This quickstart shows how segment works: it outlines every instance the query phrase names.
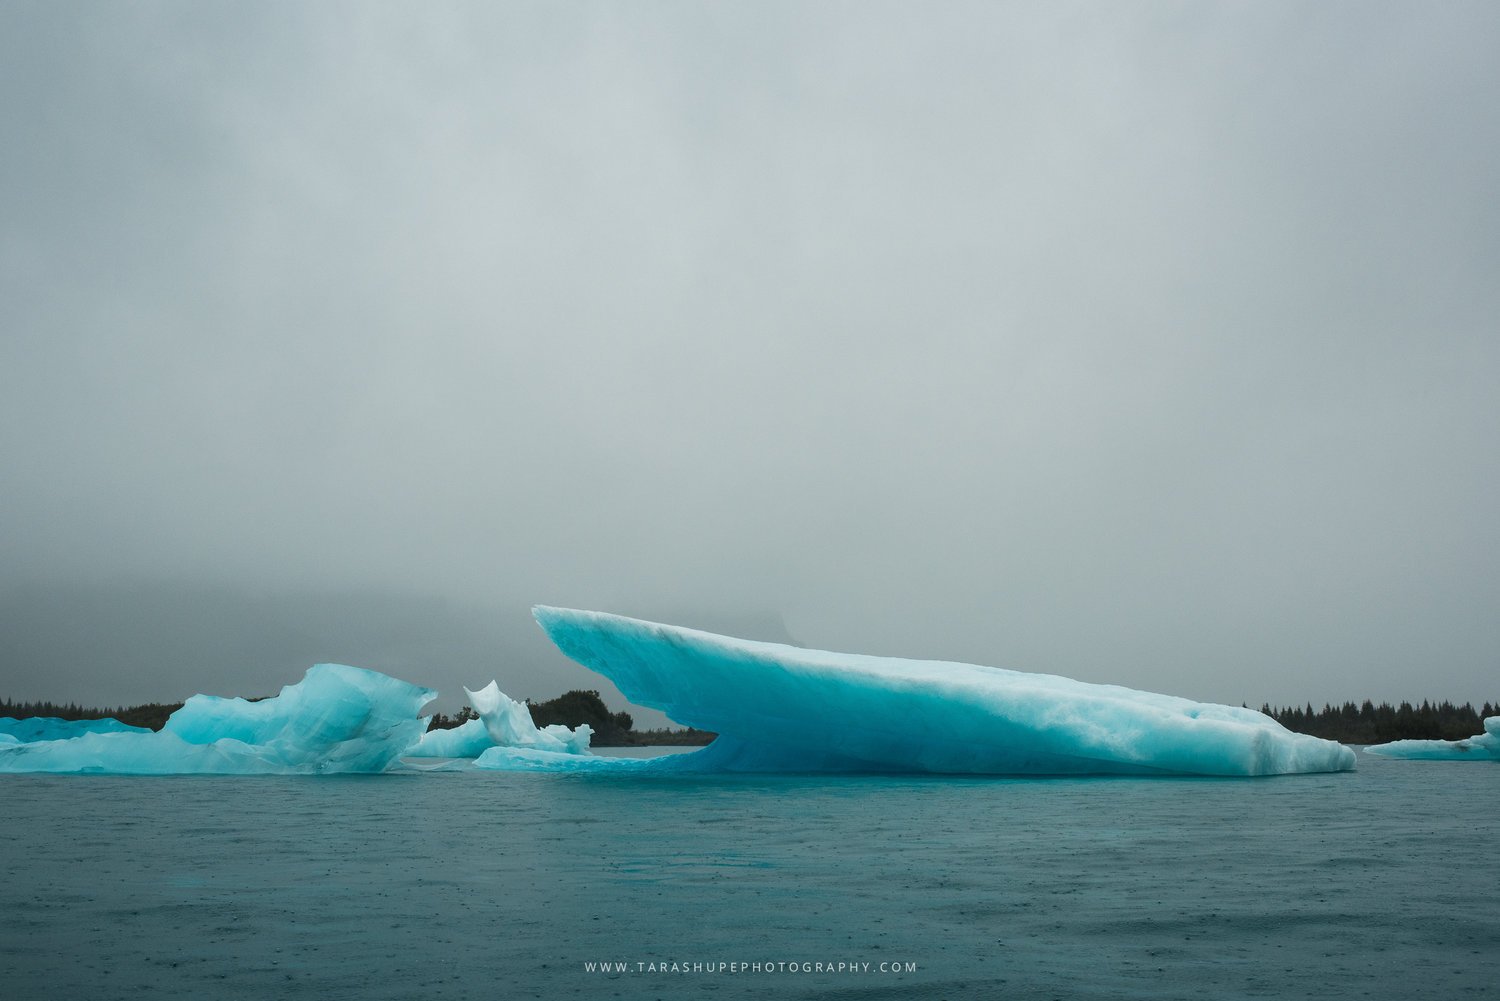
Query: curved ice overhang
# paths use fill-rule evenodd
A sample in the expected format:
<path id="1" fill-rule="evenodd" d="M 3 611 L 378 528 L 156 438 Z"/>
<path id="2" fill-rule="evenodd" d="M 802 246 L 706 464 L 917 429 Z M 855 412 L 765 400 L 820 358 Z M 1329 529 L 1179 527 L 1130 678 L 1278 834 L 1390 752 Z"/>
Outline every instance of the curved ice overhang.
<path id="1" fill-rule="evenodd" d="M 671 768 L 756 771 L 871 771 L 1023 775 L 1129 774 L 1252 776 L 1352 770 L 1355 754 L 1341 744 L 1292 733 L 1259 712 L 1058 677 L 964 664 L 844 654 L 743 640 L 605 613 L 538 606 L 532 612 L 548 636 L 567 656 L 609 678 L 631 702 L 661 710 L 678 723 L 722 734 L 715 746 L 673 761 Z"/>

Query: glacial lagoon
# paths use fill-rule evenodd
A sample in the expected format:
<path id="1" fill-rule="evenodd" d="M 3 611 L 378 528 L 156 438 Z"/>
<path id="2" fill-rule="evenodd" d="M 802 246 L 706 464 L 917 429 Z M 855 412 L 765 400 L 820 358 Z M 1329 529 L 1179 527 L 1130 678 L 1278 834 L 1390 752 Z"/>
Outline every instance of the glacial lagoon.
<path id="1" fill-rule="evenodd" d="M 587 752 L 587 732 L 533 727 L 525 710 L 494 688 L 469 693 L 482 718 L 452 739 L 480 756 L 472 762 L 415 758 L 430 690 L 353 668 L 325 665 L 266 701 L 195 697 L 159 732 L 22 733 L 0 749 L 4 796 L 1 963 L 6 1001 L 88 998 L 382 999 L 639 998 L 1482 998 L 1494 992 L 1493 956 L 1500 934 L 1500 866 L 1487 823 L 1500 794 L 1500 767 L 1381 757 L 1294 735 L 1252 711 L 974 666 L 885 661 L 754 644 L 586 612 L 543 620 L 564 649 L 612 678 L 633 697 L 690 721 L 742 727 L 728 749 L 658 755 L 637 764 Z M 1049 777 L 938 774 L 975 756 L 985 770 L 1050 770 Z M 825 707 L 834 703 L 855 711 L 846 727 Z"/>
<path id="2" fill-rule="evenodd" d="M 1358 771 L 1261 779 L 684 775 L 679 777 L 467 771 L 340 776 L 6 776 L 0 959 L 10 1000 L 101 997 L 377 999 L 626 998 L 1481 998 L 1495 995 L 1494 950 L 1500 939 L 1500 867 L 1486 819 L 1500 799 L 1500 768 L 1360 756 Z"/>

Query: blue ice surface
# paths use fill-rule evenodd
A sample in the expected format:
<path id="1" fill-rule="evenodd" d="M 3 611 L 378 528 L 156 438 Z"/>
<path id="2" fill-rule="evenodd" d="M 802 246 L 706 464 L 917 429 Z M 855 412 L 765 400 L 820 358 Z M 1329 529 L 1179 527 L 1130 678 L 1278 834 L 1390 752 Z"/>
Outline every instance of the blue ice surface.
<path id="1" fill-rule="evenodd" d="M 67 720 L 51 717 L 32 717 L 21 719 L 0 716 L 0 743 L 7 736 L 20 743 L 65 739 L 89 733 L 129 732 L 144 733 L 152 732 L 147 728 L 133 727 L 113 718 Z"/>
<path id="2" fill-rule="evenodd" d="M 624 766 L 606 758 L 571 761 L 503 749 L 486 752 L 474 763 L 481 768 L 609 771 L 876 772 L 1018 775 L 1161 775 L 1256 776 L 1353 770 L 1356 755 L 1341 744 L 1291 732 L 1257 711 L 1063 678 L 973 665 L 844 654 L 749 641 L 603 613 L 538 606 L 533 615 L 564 654 L 609 678 L 631 702 L 658 709 L 675 721 L 722 735 L 703 751 Z"/>
<path id="3" fill-rule="evenodd" d="M 1387 757 L 1414 760 L 1467 760 L 1500 761 L 1500 715 L 1484 718 L 1483 724 L 1485 733 L 1457 741 L 1431 740 L 1402 740 L 1366 747 L 1366 753 Z"/>
<path id="4" fill-rule="evenodd" d="M 435 729 L 425 732 L 416 745 L 406 751 L 404 756 L 422 758 L 476 758 L 495 744 L 481 719 L 475 718 L 466 721 L 457 727 L 444 729 Z"/>
<path id="5" fill-rule="evenodd" d="M 417 714 L 437 693 L 375 672 L 342 665 L 324 664 L 310 668 L 301 682 L 284 687 L 277 696 L 257 701 L 196 694 L 168 719 L 162 731 L 88 733 L 66 739 L 0 745 L 0 772 L 159 774 L 318 774 L 380 772 L 396 765 L 401 755 L 420 738 L 428 721 Z"/>
<path id="6" fill-rule="evenodd" d="M 510 698 L 500 691 L 497 682 L 493 681 L 480 691 L 466 690 L 470 705 L 479 715 L 456 728 L 427 731 L 415 746 L 405 753 L 409 757 L 476 758 L 492 747 L 533 749 L 541 751 L 580 755 L 587 755 L 592 729 L 586 723 L 574 729 L 557 724 L 536 728 L 527 705 Z"/>

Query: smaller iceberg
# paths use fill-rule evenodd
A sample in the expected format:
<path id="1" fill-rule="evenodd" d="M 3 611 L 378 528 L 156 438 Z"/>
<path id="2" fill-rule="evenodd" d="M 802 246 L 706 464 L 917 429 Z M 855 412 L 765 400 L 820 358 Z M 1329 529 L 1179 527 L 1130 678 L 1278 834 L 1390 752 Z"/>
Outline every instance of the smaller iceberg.
<path id="1" fill-rule="evenodd" d="M 1491 716 L 1483 720 L 1484 733 L 1473 737 L 1455 741 L 1433 740 L 1402 740 L 1366 747 L 1364 752 L 1380 756 L 1412 760 L 1500 760 L 1500 716 Z"/>
<path id="2" fill-rule="evenodd" d="M 168 719 L 162 731 L 90 732 L 64 738 L 0 744 L 0 772 L 139 774 L 318 774 L 380 772 L 394 766 L 405 751 L 418 741 L 428 721 L 417 714 L 437 693 L 379 673 L 343 665 L 325 664 L 310 668 L 301 682 L 284 687 L 277 696 L 257 701 L 196 694 Z"/>
<path id="3" fill-rule="evenodd" d="M 151 733 L 150 729 L 131 726 L 113 718 L 67 720 L 51 717 L 32 717 L 21 719 L 3 716 L 0 720 L 0 743 L 28 743 L 72 738 L 89 733 L 111 733 L 122 732 Z M 10 741 L 4 740 L 8 736 Z"/>
<path id="4" fill-rule="evenodd" d="M 500 691 L 497 682 L 493 682 L 478 692 L 464 688 L 471 706 L 479 715 L 456 728 L 427 731 L 415 747 L 406 752 L 408 757 L 478 758 L 492 748 L 512 748 L 570 755 L 588 755 L 593 730 L 585 723 L 574 729 L 556 723 L 542 728 L 535 727 L 528 706 L 510 698 Z"/>
<path id="5" fill-rule="evenodd" d="M 432 729 L 424 733 L 416 745 L 406 751 L 404 756 L 424 758 L 476 758 L 494 744 L 481 719 L 473 718 L 456 727 Z"/>
<path id="6" fill-rule="evenodd" d="M 507 697 L 493 680 L 486 688 L 478 692 L 465 690 L 494 744 L 499 747 L 511 747 L 563 753 L 587 754 L 593 729 L 585 723 L 575 729 L 559 724 L 553 724 L 540 729 L 535 726 L 528 708 L 523 704 Z"/>

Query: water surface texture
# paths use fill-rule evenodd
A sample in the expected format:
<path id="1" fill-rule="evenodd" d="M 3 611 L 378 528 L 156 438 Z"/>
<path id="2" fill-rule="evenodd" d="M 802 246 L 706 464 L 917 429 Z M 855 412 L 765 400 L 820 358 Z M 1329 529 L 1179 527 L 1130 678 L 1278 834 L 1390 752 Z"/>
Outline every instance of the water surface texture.
<path id="1" fill-rule="evenodd" d="M 667 778 L 468 772 L 330 777 L 6 776 L 0 956 L 7 998 L 511 998 L 515 997 L 1476 998 L 1496 996 L 1495 951 L 1500 939 L 1500 859 L 1488 830 L 1500 789 L 1500 766 L 1361 759 L 1358 772 L 1252 780 L 1110 778 L 1026 780 L 843 776 L 727 776 Z M 624 971 L 591 972 L 588 963 L 624 964 Z"/>

